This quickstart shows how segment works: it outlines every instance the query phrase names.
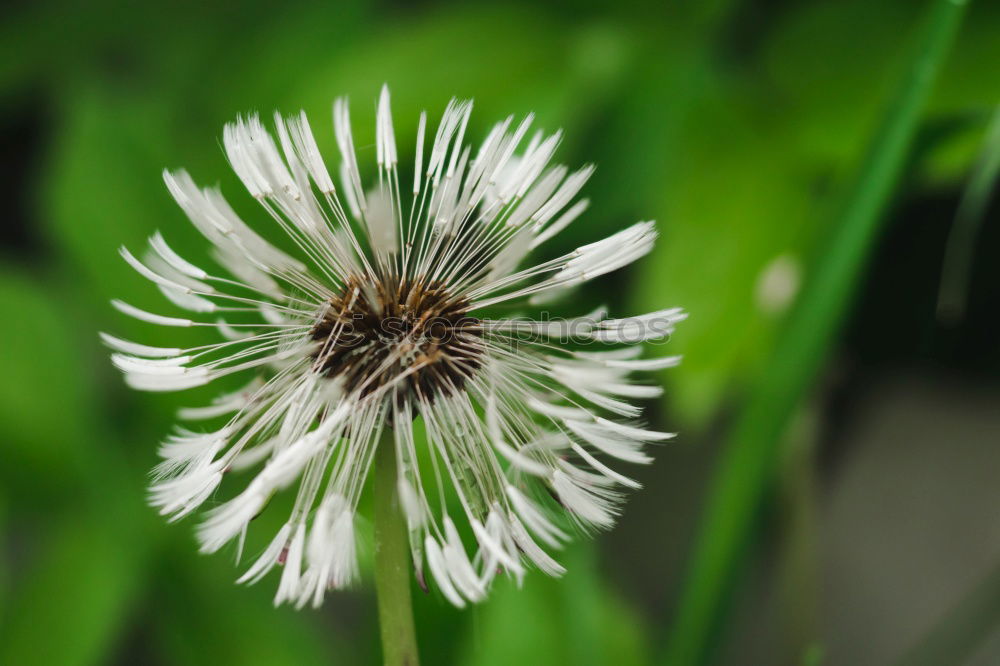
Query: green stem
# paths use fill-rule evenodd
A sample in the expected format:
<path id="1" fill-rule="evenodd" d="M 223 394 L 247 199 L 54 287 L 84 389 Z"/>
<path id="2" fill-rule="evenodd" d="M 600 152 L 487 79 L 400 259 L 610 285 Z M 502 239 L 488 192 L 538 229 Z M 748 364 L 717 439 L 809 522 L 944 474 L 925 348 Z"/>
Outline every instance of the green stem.
<path id="1" fill-rule="evenodd" d="M 410 580 L 410 554 L 407 539 L 407 529 L 398 498 L 396 453 L 391 430 L 386 429 L 378 446 L 374 462 L 375 524 L 375 552 L 374 557 L 376 590 L 384 664 L 388 666 L 417 666 L 419 662 L 413 617 Z"/>

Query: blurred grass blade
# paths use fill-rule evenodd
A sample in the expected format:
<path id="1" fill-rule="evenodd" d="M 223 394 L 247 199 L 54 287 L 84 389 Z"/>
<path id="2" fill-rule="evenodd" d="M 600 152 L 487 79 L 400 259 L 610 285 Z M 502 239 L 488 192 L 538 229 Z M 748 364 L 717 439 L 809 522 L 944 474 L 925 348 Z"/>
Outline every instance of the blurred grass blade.
<path id="1" fill-rule="evenodd" d="M 985 578 L 976 582 L 964 598 L 952 609 L 911 649 L 897 662 L 897 666 L 936 666 L 942 664 L 962 664 L 972 657 L 975 650 L 1000 624 L 1000 566 L 996 566 Z"/>
<path id="2" fill-rule="evenodd" d="M 715 625 L 758 504 L 774 465 L 778 439 L 796 405 L 817 373 L 874 240 L 882 214 L 897 183 L 934 78 L 955 37 L 965 3 L 957 0 L 935 0 L 904 80 L 887 111 L 845 201 L 837 224 L 817 259 L 800 298 L 776 344 L 767 369 L 738 420 L 717 465 L 685 587 L 667 643 L 666 663 L 676 666 L 703 663 L 707 656 L 711 630 Z"/>
<path id="3" fill-rule="evenodd" d="M 981 152 L 957 210 L 953 227 L 949 235 L 945 251 L 937 309 L 938 318 L 947 322 L 957 322 L 964 318 L 976 240 L 1000 170 L 1000 105 L 995 111 Z"/>

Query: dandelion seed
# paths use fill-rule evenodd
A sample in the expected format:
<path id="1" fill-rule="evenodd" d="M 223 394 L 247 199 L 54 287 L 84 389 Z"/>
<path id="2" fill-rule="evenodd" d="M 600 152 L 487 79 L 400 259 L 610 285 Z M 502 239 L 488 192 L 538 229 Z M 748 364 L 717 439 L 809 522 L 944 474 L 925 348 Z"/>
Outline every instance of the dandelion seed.
<path id="1" fill-rule="evenodd" d="M 143 257 L 122 249 L 123 258 L 191 318 L 155 314 L 116 300 L 119 311 L 154 325 L 216 328 L 220 342 L 188 349 L 155 347 L 102 334 L 128 384 L 142 390 L 182 390 L 238 373 L 250 380 L 243 388 L 178 412 L 184 421 L 225 420 L 215 432 L 180 429 L 162 444 L 149 502 L 172 520 L 193 513 L 225 483 L 250 475 L 235 497 L 206 511 L 196 532 L 204 553 L 244 540 L 250 522 L 276 493 L 295 490 L 294 507 L 278 533 L 239 580 L 254 583 L 281 567 L 276 603 L 320 605 L 327 590 L 351 584 L 357 577 L 355 530 L 357 506 L 380 440 L 395 445 L 399 493 L 417 576 L 435 580 L 442 595 L 457 606 L 481 600 L 501 570 L 520 580 L 528 563 L 554 576 L 563 570 L 544 548 L 558 548 L 568 537 L 567 522 L 585 529 L 611 527 L 621 507 L 622 489 L 639 485 L 611 466 L 616 461 L 648 463 L 647 446 L 672 435 L 647 430 L 628 398 L 655 398 L 660 388 L 634 381 L 633 374 L 676 365 L 678 358 L 639 360 L 637 343 L 666 337 L 684 316 L 677 308 L 629 319 L 606 319 L 602 313 L 561 322 L 486 318 L 483 309 L 500 303 L 529 305 L 628 264 L 649 252 L 657 235 L 652 222 L 643 222 L 562 256 L 532 265 L 523 260 L 532 250 L 565 229 L 588 205 L 574 200 L 594 168 L 586 166 L 574 173 L 550 162 L 561 135 L 538 133 L 525 144 L 532 120 L 498 122 L 477 152 L 463 144 L 472 103 L 452 100 L 434 132 L 420 115 L 412 189 L 402 190 L 388 89 L 382 89 L 376 112 L 376 176 L 366 188 L 356 155 L 346 99 L 334 103 L 334 134 L 342 156 L 333 180 L 304 114 L 276 118 L 273 136 L 254 115 L 226 126 L 223 145 L 238 177 L 296 248 L 295 257 L 273 245 L 239 218 L 217 189 L 199 188 L 185 171 L 163 173 L 167 188 L 206 239 L 226 274 L 212 273 L 179 256 L 157 231 Z M 456 511 L 444 499 L 452 491 L 458 498 Z M 573 349 L 566 340 L 601 348 Z M 464 542 L 455 523 L 468 526 Z"/>

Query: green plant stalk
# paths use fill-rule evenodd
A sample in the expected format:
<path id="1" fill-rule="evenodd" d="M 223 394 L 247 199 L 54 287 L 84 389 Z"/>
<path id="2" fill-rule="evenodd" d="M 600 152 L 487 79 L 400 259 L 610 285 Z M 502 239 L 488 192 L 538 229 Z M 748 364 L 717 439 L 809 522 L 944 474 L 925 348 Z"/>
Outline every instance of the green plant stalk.
<path id="1" fill-rule="evenodd" d="M 765 374 L 752 392 L 716 466 L 689 572 L 666 647 L 665 662 L 673 666 L 685 666 L 704 663 L 708 655 L 711 632 L 716 625 L 761 498 L 775 466 L 778 441 L 792 413 L 819 370 L 878 230 L 880 218 L 900 177 L 923 108 L 936 75 L 954 39 L 966 3 L 955 0 L 933 0 L 929 19 L 907 74 L 886 113 L 846 199 L 842 213 L 776 344 Z"/>
<path id="2" fill-rule="evenodd" d="M 787 428 L 780 444 L 776 489 L 781 507 L 779 519 L 781 532 L 780 545 L 776 553 L 777 574 L 775 584 L 775 592 L 783 636 L 779 663 L 803 664 L 803 655 L 816 648 L 820 624 L 819 613 L 817 495 L 816 451 L 820 433 L 819 405 L 816 400 L 811 400 L 801 407 Z"/>
<path id="3" fill-rule="evenodd" d="M 378 445 L 374 465 L 375 520 L 374 524 L 375 546 L 374 561 L 376 590 L 384 666 L 418 666 L 419 662 L 412 606 L 410 579 L 410 552 L 407 539 L 407 528 L 398 497 L 396 452 L 391 430 L 385 429 Z"/>

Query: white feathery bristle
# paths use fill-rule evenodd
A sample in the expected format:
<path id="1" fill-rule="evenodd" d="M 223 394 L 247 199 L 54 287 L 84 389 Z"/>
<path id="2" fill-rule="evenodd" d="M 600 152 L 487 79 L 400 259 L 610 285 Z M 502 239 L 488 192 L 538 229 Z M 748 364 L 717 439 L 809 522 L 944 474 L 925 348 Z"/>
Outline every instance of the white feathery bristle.
<path id="1" fill-rule="evenodd" d="M 208 276 L 207 272 L 201 269 L 184 259 L 171 248 L 166 242 L 160 231 L 156 231 L 150 238 L 150 244 L 153 248 L 167 263 L 180 272 L 193 278 L 200 280 L 205 280 Z"/>
<path id="2" fill-rule="evenodd" d="M 422 170 L 422 164 L 423 158 L 427 116 L 426 112 L 422 111 L 419 118 L 416 140 L 413 193 L 414 197 L 420 193 L 423 175 Z"/>
<path id="3" fill-rule="evenodd" d="M 471 517 L 470 522 L 474 534 L 480 546 L 488 555 L 493 557 L 500 564 L 516 575 L 523 575 L 524 571 L 523 568 L 516 558 L 506 551 L 496 539 L 483 525 L 479 520 Z M 488 570 L 492 570 L 492 567 L 487 567 Z"/>
<path id="4" fill-rule="evenodd" d="M 191 291 L 185 286 L 167 278 L 155 272 L 134 257 L 131 253 L 124 245 L 119 248 L 120 254 L 130 266 L 146 278 L 160 286 L 183 292 Z"/>
<path id="5" fill-rule="evenodd" d="M 115 308 L 124 314 L 140 320 L 159 325 L 167 326 L 188 327 L 192 326 L 194 321 L 187 319 L 163 316 L 147 312 L 122 301 L 118 299 L 114 299 L 110 302 Z"/>
<path id="6" fill-rule="evenodd" d="M 216 311 L 218 307 L 215 303 L 203 297 L 183 291 L 161 285 L 157 285 L 161 293 L 173 304 L 183 309 L 193 312 L 204 313 L 208 313 Z"/>
<path id="7" fill-rule="evenodd" d="M 281 528 L 263 552 L 249 569 L 237 579 L 237 583 L 254 584 L 260 580 L 277 564 L 282 553 L 287 546 L 292 527 L 291 523 L 286 523 Z"/>
<path id="8" fill-rule="evenodd" d="M 603 361 L 604 365 L 615 368 L 619 368 L 631 371 L 654 371 L 668 368 L 675 367 L 681 362 L 682 356 L 668 356 L 664 357 L 643 359 L 632 359 L 624 360 L 610 359 Z"/>
<path id="9" fill-rule="evenodd" d="M 207 368 L 202 367 L 190 368 L 183 367 L 170 370 L 153 368 L 144 370 L 134 369 L 125 371 L 125 381 L 130 387 L 140 390 L 155 392 L 161 392 L 183 390 L 207 384 L 212 378 Z"/>
<path id="10" fill-rule="evenodd" d="M 159 509 L 161 515 L 168 516 L 171 522 L 178 520 L 196 509 L 215 491 L 222 478 L 222 468 L 221 461 L 203 465 L 198 465 L 186 470 L 178 476 L 155 482 L 150 488 L 149 500 L 151 505 Z"/>
<path id="11" fill-rule="evenodd" d="M 462 609 L 465 605 L 465 600 L 458 592 L 452 580 L 441 546 L 434 537 L 428 534 L 425 539 L 424 545 L 429 569 L 442 593 L 452 604 Z"/>
<path id="12" fill-rule="evenodd" d="M 245 330 L 236 329 L 232 326 L 224 319 L 220 317 L 215 320 L 214 325 L 216 329 L 223 338 L 229 341 L 236 341 L 248 338 L 252 336 L 252 333 Z"/>
<path id="13" fill-rule="evenodd" d="M 536 248 L 562 231 L 580 216 L 588 208 L 590 203 L 589 199 L 582 199 L 576 203 L 556 220 L 541 230 L 532 242 L 532 249 Z"/>
<path id="14" fill-rule="evenodd" d="M 120 370 L 127 373 L 146 373 L 151 374 L 174 375 L 183 374 L 190 369 L 182 366 L 191 360 L 191 356 L 184 356 L 168 358 L 150 359 L 119 353 L 111 354 L 112 363 Z"/>
<path id="15" fill-rule="evenodd" d="M 599 474 L 614 482 L 633 489 L 637 489 L 642 487 L 640 483 L 614 470 L 603 463 L 578 444 L 572 444 L 572 450 L 578 455 Z"/>
<path id="16" fill-rule="evenodd" d="M 101 332 L 99 335 L 104 344 L 115 351 L 133 355 L 157 358 L 170 357 L 175 357 L 181 355 L 183 351 L 181 348 L 175 348 L 157 347 L 145 345 L 129 341 Z"/>
<path id="17" fill-rule="evenodd" d="M 300 587 L 302 563 L 305 538 L 305 524 L 299 523 L 292 538 L 284 552 L 284 564 L 274 602 L 275 607 L 285 601 L 291 601 L 296 599 Z"/>
<path id="18" fill-rule="evenodd" d="M 394 254 L 398 251 L 399 241 L 397 234 L 397 227 L 392 199 L 388 190 L 384 188 L 379 188 L 368 195 L 368 208 L 365 214 L 365 218 L 373 250 L 379 255 L 383 257 Z"/>
<path id="19" fill-rule="evenodd" d="M 448 574 L 456 587 L 467 600 L 477 602 L 485 598 L 485 590 L 469 559 L 456 529 L 450 517 L 446 515 L 443 520 L 445 528 L 446 539 L 442 546 L 443 557 Z"/>
<path id="20" fill-rule="evenodd" d="M 535 218 L 539 226 L 544 225 L 570 202 L 579 192 L 592 175 L 595 167 L 590 164 L 568 176 L 562 184 L 558 191 L 551 196 L 538 211 Z"/>
<path id="21" fill-rule="evenodd" d="M 346 161 L 342 161 L 340 165 L 339 175 L 348 207 L 353 217 L 358 220 L 362 219 L 362 212 L 358 197 L 352 183 L 352 175 L 350 167 Z"/>
<path id="22" fill-rule="evenodd" d="M 510 514 L 508 518 L 511 537 L 516 545 L 535 566 L 548 575 L 555 577 L 561 576 L 565 572 L 565 568 L 544 551 L 531 537 L 525 528 L 515 515 Z"/>
<path id="23" fill-rule="evenodd" d="M 324 499 L 316 512 L 309 538 L 307 554 L 310 564 L 318 567 L 323 570 L 330 584 L 339 587 L 347 585 L 355 577 L 357 565 L 355 555 L 354 516 L 346 498 L 338 494 L 331 494 Z"/>
<path id="24" fill-rule="evenodd" d="M 384 84 L 381 90 L 377 107 L 376 120 L 377 161 L 380 166 L 394 167 L 398 161 L 390 105 L 390 96 L 388 86 Z"/>
<path id="25" fill-rule="evenodd" d="M 360 212 L 366 208 L 350 123 L 349 107 L 346 98 L 339 98 L 334 102 L 333 113 L 335 134 L 342 158 L 341 167 L 341 174 L 346 195 L 354 200 L 354 204 Z M 360 218 L 360 213 L 356 213 L 356 217 Z"/>
<path id="26" fill-rule="evenodd" d="M 398 481 L 398 490 L 400 501 L 404 514 L 407 519 L 408 528 L 411 532 L 425 526 L 427 520 L 427 516 L 416 490 L 410 482 L 404 475 L 400 474 Z"/>
<path id="27" fill-rule="evenodd" d="M 601 391 L 606 394 L 622 397 L 637 399 L 651 399 L 659 397 L 663 394 L 663 387 L 656 385 L 633 384 L 622 382 L 607 382 L 601 387 Z"/>
<path id="28" fill-rule="evenodd" d="M 208 512 L 205 519 L 198 528 L 198 539 L 201 544 L 201 552 L 206 553 L 216 552 L 243 530 L 247 525 L 264 507 L 268 497 L 254 481 L 241 494 Z"/>
<path id="29" fill-rule="evenodd" d="M 588 524 L 603 528 L 609 528 L 614 524 L 617 511 L 615 505 L 607 499 L 583 487 L 562 470 L 557 470 L 552 476 L 552 485 L 562 504 L 571 512 L 573 516 Z"/>
<path id="30" fill-rule="evenodd" d="M 209 419 L 236 411 L 247 405 L 254 392 L 260 388 L 262 383 L 256 378 L 245 386 L 235 391 L 222 394 L 213 399 L 210 405 L 202 407 L 188 407 L 178 409 L 177 417 L 187 421 Z"/>
<path id="31" fill-rule="evenodd" d="M 602 417 L 597 417 L 596 422 L 610 431 L 614 433 L 640 441 L 663 441 L 675 438 L 677 433 L 652 431 L 642 428 L 628 425 L 606 419 Z"/>
<path id="32" fill-rule="evenodd" d="M 569 430 L 596 449 L 610 456 L 626 461 L 639 464 L 647 464 L 653 460 L 641 451 L 641 444 L 635 441 L 612 436 L 611 432 L 594 424 L 583 423 L 567 419 L 564 423 Z"/>
<path id="33" fill-rule="evenodd" d="M 567 534 L 554 525 L 531 500 L 524 496 L 522 492 L 513 486 L 509 484 L 505 490 L 506 494 L 515 510 L 520 517 L 533 533 L 551 547 L 560 548 L 563 542 L 569 538 Z"/>

